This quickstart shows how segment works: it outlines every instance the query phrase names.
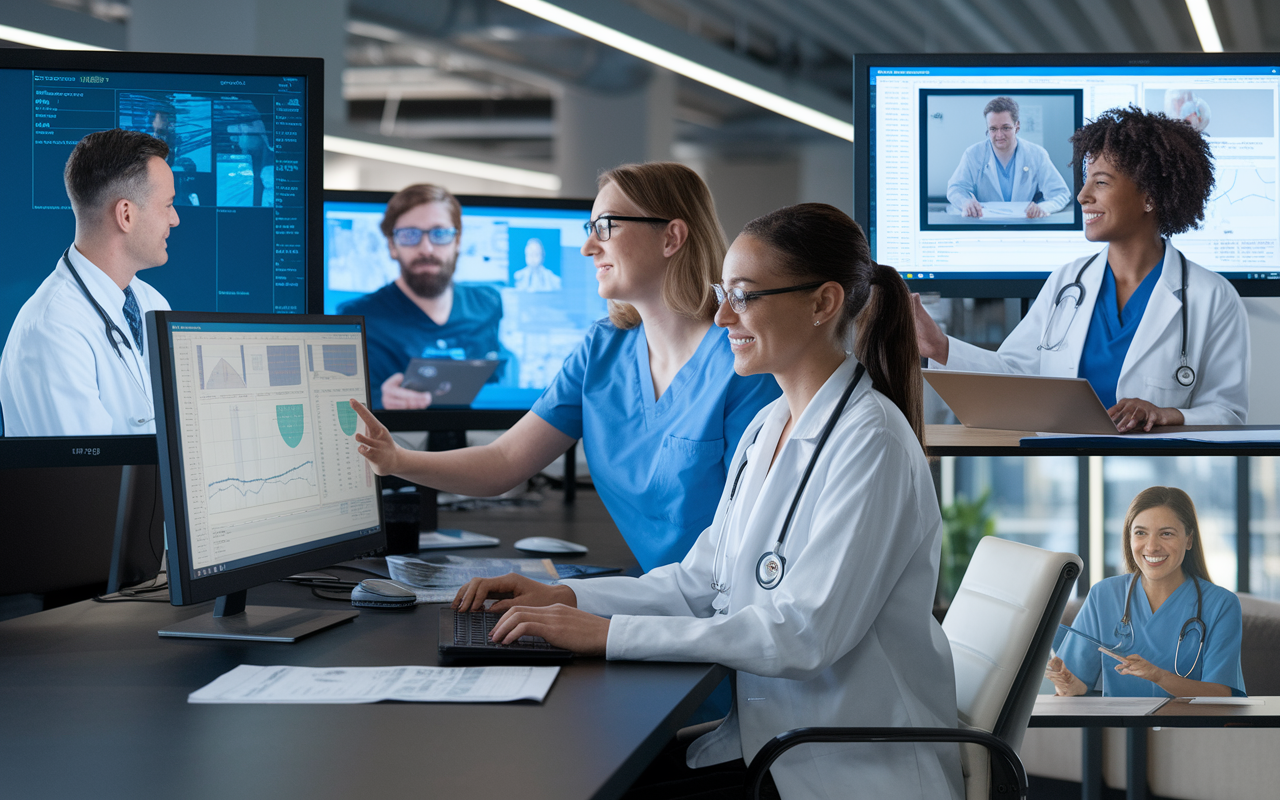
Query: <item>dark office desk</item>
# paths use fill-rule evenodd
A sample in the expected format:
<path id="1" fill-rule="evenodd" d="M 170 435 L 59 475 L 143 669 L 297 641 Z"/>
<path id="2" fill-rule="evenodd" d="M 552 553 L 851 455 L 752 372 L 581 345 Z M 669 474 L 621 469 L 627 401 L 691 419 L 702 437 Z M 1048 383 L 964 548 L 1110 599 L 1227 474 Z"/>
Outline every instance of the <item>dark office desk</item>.
<path id="1" fill-rule="evenodd" d="M 1130 800 L 1145 800 L 1147 794 L 1147 728 L 1235 728 L 1240 727 L 1271 728 L 1280 727 L 1280 697 L 1257 697 L 1264 705 L 1235 706 L 1229 705 L 1192 704 L 1186 699 L 1172 699 L 1149 715 L 1107 713 L 1078 707 L 1092 698 L 1064 698 L 1077 707 L 1069 709 L 1055 708 L 1055 697 L 1038 698 L 1029 727 L 1084 728 L 1084 744 L 1082 758 L 1082 800 L 1099 800 L 1102 796 L 1102 728 L 1127 728 L 1126 797 Z"/>
<path id="2" fill-rule="evenodd" d="M 410 612 L 363 611 L 358 619 L 291 645 L 158 638 L 157 628 L 210 610 L 211 604 L 181 609 L 156 603 L 81 603 L 0 623 L 0 781 L 5 797 L 132 799 L 142 796 L 186 798 L 292 798 L 349 800 L 360 797 L 505 798 L 615 798 L 624 791 L 727 672 L 719 665 L 608 663 L 601 659 L 578 659 L 564 667 L 543 704 L 190 705 L 186 695 L 239 664 L 325 666 L 436 665 L 437 606 L 421 606 Z M 251 604 L 341 608 L 297 586 L 273 584 L 250 592 Z"/>
<path id="3" fill-rule="evenodd" d="M 1059 441 L 1055 444 L 1036 445 L 1036 432 L 969 428 L 956 424 L 926 426 L 926 438 L 931 456 L 1078 456 L 1103 455 L 1138 456 L 1271 456 L 1280 452 L 1280 442 L 1215 443 L 1211 442 L 1182 441 L 1175 444 L 1152 444 L 1139 438 L 1126 438 L 1081 440 L 1079 446 Z M 1275 431 L 1278 425 L 1245 425 L 1241 426 L 1171 426 L 1156 428 L 1152 433 L 1176 434 L 1209 431 Z"/>

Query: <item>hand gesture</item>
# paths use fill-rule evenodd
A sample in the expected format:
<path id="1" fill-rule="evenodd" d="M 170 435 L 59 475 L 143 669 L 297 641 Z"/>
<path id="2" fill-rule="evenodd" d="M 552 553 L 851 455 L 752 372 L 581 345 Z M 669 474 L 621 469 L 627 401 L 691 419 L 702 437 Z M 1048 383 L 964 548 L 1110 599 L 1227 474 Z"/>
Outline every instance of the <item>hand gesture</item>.
<path id="1" fill-rule="evenodd" d="M 1029 203 L 1025 210 L 1025 214 L 1026 218 L 1031 219 L 1047 217 L 1049 214 L 1040 204 L 1033 201 Z"/>
<path id="2" fill-rule="evenodd" d="M 1141 678 L 1157 684 L 1170 675 L 1167 671 L 1155 666 L 1139 655 L 1130 655 L 1122 657 L 1108 651 L 1101 650 L 1121 662 L 1115 666 L 1115 671 L 1122 675 L 1129 675 Z"/>
<path id="3" fill-rule="evenodd" d="M 483 610 L 485 601 L 491 598 L 500 598 L 488 608 L 494 612 L 503 611 L 516 606 L 546 606 L 561 604 L 576 609 L 576 596 L 569 587 L 561 585 L 551 586 L 514 573 L 494 578 L 474 578 L 458 590 L 451 607 L 459 611 L 472 611 Z"/>
<path id="4" fill-rule="evenodd" d="M 407 389 L 402 387 L 404 377 L 402 373 L 395 373 L 384 381 L 381 386 L 382 400 L 382 407 L 388 410 L 425 409 L 432 403 L 432 395 L 428 392 L 423 392 Z"/>
<path id="5" fill-rule="evenodd" d="M 353 398 L 348 401 L 366 426 L 366 432 L 355 434 L 359 452 L 370 464 L 375 473 L 380 476 L 397 473 L 400 469 L 402 450 L 394 441 L 390 433 L 363 404 Z"/>
<path id="6" fill-rule="evenodd" d="M 606 653 L 610 620 L 561 604 L 541 607 L 518 606 L 510 608 L 493 628 L 490 636 L 493 641 L 509 644 L 524 636 L 537 636 L 554 645 L 568 649 L 578 654 L 601 656 Z"/>
<path id="7" fill-rule="evenodd" d="M 949 353 L 949 343 L 948 339 L 939 326 L 923 307 L 922 301 L 918 293 L 912 293 L 912 302 L 918 348 L 922 357 L 931 359 L 945 366 Z"/>
<path id="8" fill-rule="evenodd" d="M 1140 426 L 1144 432 L 1150 432 L 1154 426 L 1183 425 L 1185 420 L 1181 411 L 1175 408 L 1160 408 L 1147 401 L 1136 398 L 1123 398 L 1107 411 L 1120 433 L 1136 429 Z"/>
<path id="9" fill-rule="evenodd" d="M 969 200 L 962 206 L 962 210 L 963 216 L 979 218 L 983 217 L 983 207 L 972 195 Z"/>
<path id="10" fill-rule="evenodd" d="M 1068 669 L 1060 657 L 1054 656 L 1048 663 L 1043 677 L 1054 683 L 1056 696 L 1074 696 L 1084 694 L 1087 690 L 1087 686 Z"/>

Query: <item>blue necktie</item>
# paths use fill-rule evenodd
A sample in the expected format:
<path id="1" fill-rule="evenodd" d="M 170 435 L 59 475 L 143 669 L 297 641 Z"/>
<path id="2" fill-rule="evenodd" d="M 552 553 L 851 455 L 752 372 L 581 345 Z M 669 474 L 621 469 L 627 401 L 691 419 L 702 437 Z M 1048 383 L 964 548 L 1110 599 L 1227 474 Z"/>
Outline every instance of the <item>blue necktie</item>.
<path id="1" fill-rule="evenodd" d="M 124 288 L 125 299 L 123 310 L 135 343 L 139 352 L 143 351 L 142 338 L 142 328 L 140 308 L 132 288 L 128 286 Z"/>

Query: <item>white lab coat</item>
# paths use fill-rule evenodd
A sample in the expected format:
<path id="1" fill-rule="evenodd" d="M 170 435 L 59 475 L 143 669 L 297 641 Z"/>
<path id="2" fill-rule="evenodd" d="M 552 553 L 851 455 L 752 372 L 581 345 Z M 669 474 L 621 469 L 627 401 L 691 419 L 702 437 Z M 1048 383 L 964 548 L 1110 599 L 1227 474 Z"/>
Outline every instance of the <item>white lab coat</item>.
<path id="1" fill-rule="evenodd" d="M 1116 390 L 1117 399 L 1140 398 L 1160 407 L 1180 409 L 1187 425 L 1239 425 L 1247 421 L 1251 338 L 1246 311 L 1234 287 L 1224 278 L 1188 260 L 1188 304 L 1187 362 L 1197 374 L 1192 387 L 1181 386 L 1174 375 L 1181 362 L 1181 253 L 1167 243 L 1161 273 L 1123 362 Z M 1072 282 L 1088 257 L 1078 259 L 1052 272 L 1028 312 L 995 353 L 949 337 L 949 354 L 946 366 L 930 361 L 931 368 L 966 371 L 1032 374 L 1075 378 L 1107 262 L 1107 250 L 1103 250 L 1080 278 L 1086 293 L 1059 351 L 1037 350 L 1059 291 Z"/>
<path id="2" fill-rule="evenodd" d="M 147 354 L 120 346 L 121 357 L 112 350 L 106 335 L 105 326 L 60 257 L 54 270 L 22 306 L 9 333 L 0 361 L 0 403 L 6 436 L 44 436 L 148 434 L 156 431 Z M 72 246 L 68 256 L 98 303 L 132 343 L 132 335 L 123 312 L 124 293 L 115 282 Z M 131 284 L 142 312 L 170 308 L 163 296 L 151 286 L 135 277 Z"/>
<path id="3" fill-rule="evenodd" d="M 942 523 L 926 459 L 904 416 L 864 375 L 821 454 L 802 497 L 783 547 L 786 566 L 782 582 L 772 590 L 761 589 L 754 576 L 759 557 L 774 547 L 792 498 L 826 421 L 852 376 L 856 361 L 851 357 L 828 379 L 801 416 L 771 470 L 768 465 L 790 411 L 783 397 L 761 410 L 742 437 L 732 465 L 735 475 L 746 451 L 749 460 L 732 504 L 727 484 L 714 519 L 681 563 L 660 567 L 639 578 L 603 578 L 571 582 L 579 608 L 612 618 L 606 647 L 608 659 L 717 662 L 736 670 L 734 706 L 724 723 L 689 747 L 688 764 L 698 768 L 743 757 L 748 763 L 765 742 L 788 729 L 807 726 L 957 726 L 954 674 L 948 640 L 930 613 L 937 583 Z M 783 798 L 889 797 L 939 799 L 963 795 L 958 752 L 953 745 L 861 744 L 807 745 L 790 750 L 771 769 Z M 713 573 L 728 584 L 727 602 L 712 587 Z M 722 531 L 725 538 L 717 568 L 712 568 Z"/>
<path id="4" fill-rule="evenodd" d="M 1062 176 L 1052 162 L 1045 148 L 1020 138 L 1014 156 L 1011 201 L 1030 203 L 1038 191 L 1044 195 L 1041 204 L 1046 212 L 1053 213 L 1066 207 L 1071 199 L 1071 193 Z M 973 196 L 981 203 L 1004 201 L 997 170 L 997 157 L 989 140 L 985 139 L 966 149 L 948 184 L 947 196 L 952 205 L 962 208 Z"/>

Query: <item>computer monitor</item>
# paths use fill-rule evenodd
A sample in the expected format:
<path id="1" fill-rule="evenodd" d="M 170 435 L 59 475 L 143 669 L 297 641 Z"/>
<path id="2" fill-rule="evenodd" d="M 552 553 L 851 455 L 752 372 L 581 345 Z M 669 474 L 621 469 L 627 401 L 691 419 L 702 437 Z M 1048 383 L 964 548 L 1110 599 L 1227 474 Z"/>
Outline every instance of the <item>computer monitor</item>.
<path id="1" fill-rule="evenodd" d="M 368 401 L 364 321 L 360 317 L 253 315 L 161 311 L 147 313 L 148 332 L 155 344 L 151 357 L 158 422 L 158 443 L 172 604 L 187 605 L 217 598 L 214 612 L 162 631 L 160 635 L 289 641 L 353 617 L 354 613 L 245 606 L 246 591 L 253 586 L 356 557 L 385 546 L 378 478 L 358 451 L 354 435 L 364 427 L 348 400 Z"/>
<path id="2" fill-rule="evenodd" d="M 322 121 L 323 61 L 318 59 L 111 52 L 79 52 L 0 49 L 0 144 L 7 157 L 8 190 L 0 198 L 0 238 L 5 244 L 5 269 L 0 270 L 0 342 L 6 341 L 20 308 L 52 272 L 75 235 L 75 223 L 63 182 L 63 166 L 77 141 L 92 131 L 118 127 L 151 133 L 169 143 L 180 223 L 169 235 L 167 264 L 140 272 L 138 277 L 157 289 L 174 309 L 301 314 L 320 305 L 320 282 L 307 277 L 308 264 L 321 249 Z M 0 439 L 0 448 L 50 465 L 155 463 L 153 436 L 138 436 L 135 446 L 105 440 L 93 433 L 48 439 L 29 431 L 38 440 L 13 448 Z M 12 418 L 14 409 L 0 409 Z"/>
<path id="3" fill-rule="evenodd" d="M 532 406 L 594 322 L 608 314 L 606 301 L 599 296 L 593 261 L 580 253 L 592 204 L 591 200 L 461 196 L 462 230 L 454 283 L 481 288 L 501 299 L 501 319 L 495 319 L 497 347 L 487 344 L 474 352 L 464 341 L 436 343 L 420 352 L 396 354 L 381 361 L 375 356 L 382 344 L 370 339 L 370 381 L 379 418 L 394 430 L 437 429 L 444 427 L 506 427 Z M 324 192 L 324 312 L 341 313 L 346 303 L 384 289 L 400 274 L 399 264 L 391 257 L 380 226 L 391 192 Z M 406 370 L 409 357 L 499 360 L 503 363 L 466 409 L 452 409 L 439 397 L 426 411 L 390 411 L 379 409 L 380 383 L 392 374 Z M 551 277 L 536 283 L 525 279 L 523 270 L 532 266 Z M 453 415 L 468 421 L 462 424 L 450 422 Z"/>
<path id="4" fill-rule="evenodd" d="M 1173 243 L 1191 260 L 1228 278 L 1243 295 L 1280 295 L 1280 216 L 1275 183 L 1280 163 L 1280 56 L 1235 54 L 860 55 L 855 58 L 855 216 L 869 236 L 874 259 L 897 268 L 914 290 L 970 297 L 1033 297 L 1053 269 L 1101 248 L 1084 237 L 1080 207 L 1075 198 L 1083 180 L 1080 166 L 1071 164 L 1070 134 L 1105 110 L 1131 105 L 1188 119 L 1206 135 L 1216 164 L 1216 184 L 1201 228 L 1173 237 Z M 971 193 L 965 165 L 991 173 L 989 136 L 1012 136 L 1048 163 L 1024 163 L 1023 174 L 1010 176 L 1010 201 L 992 202 L 983 217 L 964 216 L 963 207 Z M 1015 131 L 988 133 L 987 110 L 1011 106 L 1018 111 L 991 113 L 1017 119 Z M 1024 207 L 1034 199 L 1050 214 L 1028 219 Z"/>

